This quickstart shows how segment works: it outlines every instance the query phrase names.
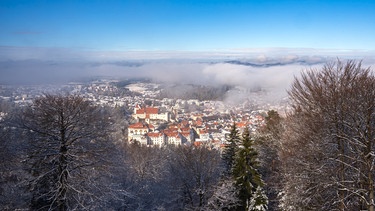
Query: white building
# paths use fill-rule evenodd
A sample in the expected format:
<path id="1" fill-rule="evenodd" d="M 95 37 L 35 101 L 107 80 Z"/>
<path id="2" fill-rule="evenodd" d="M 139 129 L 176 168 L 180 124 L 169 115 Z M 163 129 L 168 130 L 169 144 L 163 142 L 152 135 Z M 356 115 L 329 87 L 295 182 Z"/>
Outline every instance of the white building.
<path id="1" fill-rule="evenodd" d="M 146 133 L 153 132 L 154 130 L 154 126 L 150 124 L 139 122 L 128 126 L 128 141 L 134 140 L 140 142 L 141 144 L 150 145 L 149 140 L 146 135 L 148 134 Z"/>
<path id="2" fill-rule="evenodd" d="M 170 114 L 168 112 L 162 113 L 160 112 L 158 108 L 153 107 L 149 107 L 143 108 L 138 105 L 136 105 L 134 109 L 134 111 L 133 118 L 136 119 L 140 120 L 141 119 L 147 121 L 145 122 L 150 122 L 150 120 L 161 120 L 167 122 L 169 122 L 170 118 Z"/>
<path id="3" fill-rule="evenodd" d="M 147 133 L 147 135 L 148 139 L 149 137 L 150 143 L 150 144 L 156 146 L 160 146 L 158 147 L 165 145 L 166 143 L 166 138 L 164 133 L 156 132 L 151 132 Z"/>

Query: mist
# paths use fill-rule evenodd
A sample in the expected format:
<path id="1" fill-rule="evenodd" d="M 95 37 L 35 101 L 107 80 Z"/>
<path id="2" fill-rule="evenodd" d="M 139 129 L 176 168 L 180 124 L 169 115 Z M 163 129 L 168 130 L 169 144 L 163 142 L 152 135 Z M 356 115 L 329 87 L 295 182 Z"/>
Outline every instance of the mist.
<path id="1" fill-rule="evenodd" d="M 286 92 L 294 78 L 299 76 L 301 71 L 313 68 L 317 69 L 327 62 L 335 61 L 339 58 L 343 60 L 348 59 L 362 60 L 364 66 L 370 66 L 375 63 L 375 52 L 339 52 L 335 54 L 331 51 L 324 51 L 293 49 L 288 51 L 284 49 L 262 50 L 251 50 L 223 52 L 111 52 L 89 51 L 76 51 L 64 49 L 25 49 L 6 47 L 0 47 L 0 84 L 61 84 L 73 81 L 77 82 L 94 78 L 105 77 L 115 79 L 147 78 L 159 83 L 194 84 L 215 86 L 228 85 L 235 87 L 242 87 L 246 92 L 261 91 L 268 99 L 280 99 L 286 96 Z M 236 95 L 233 91 L 230 95 Z"/>

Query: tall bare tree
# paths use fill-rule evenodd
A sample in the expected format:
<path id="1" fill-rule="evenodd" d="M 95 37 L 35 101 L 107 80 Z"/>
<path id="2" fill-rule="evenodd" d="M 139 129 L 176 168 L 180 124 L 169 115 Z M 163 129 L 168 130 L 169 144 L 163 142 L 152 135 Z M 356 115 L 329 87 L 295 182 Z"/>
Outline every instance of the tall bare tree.
<path id="1" fill-rule="evenodd" d="M 127 198 L 127 209 L 134 210 L 153 210 L 161 208 L 168 202 L 171 197 L 167 183 L 170 179 L 167 168 L 168 164 L 168 158 L 170 155 L 166 148 L 150 147 L 142 145 L 137 142 L 129 144 L 125 144 L 123 149 L 126 153 L 124 163 L 126 170 L 126 178 L 122 178 L 125 189 L 133 195 Z"/>
<path id="2" fill-rule="evenodd" d="M 175 199 L 174 204 L 180 204 L 180 207 L 175 207 L 171 210 L 181 209 L 188 210 L 198 210 L 202 209 L 207 205 L 208 201 L 213 195 L 214 189 L 219 180 L 220 174 L 220 155 L 218 151 L 209 149 L 204 147 L 180 146 L 173 149 L 173 154 L 171 155 L 170 168 L 171 192 Z"/>
<path id="3" fill-rule="evenodd" d="M 288 125 L 286 132 L 282 155 L 285 166 L 284 206 L 302 209 L 341 210 L 358 210 L 365 209 L 374 211 L 374 199 L 375 149 L 375 77 L 369 68 L 363 68 L 360 63 L 353 61 L 344 62 L 338 61 L 326 65 L 320 70 L 311 70 L 303 73 L 301 78 L 295 80 L 289 93 L 294 107 L 294 113 L 288 119 Z"/>
<path id="4" fill-rule="evenodd" d="M 104 115 L 99 108 L 94 106 L 89 102 L 78 96 L 72 95 L 46 95 L 34 100 L 30 108 L 26 109 L 21 116 L 20 124 L 24 128 L 31 145 L 28 158 L 33 179 L 30 183 L 30 187 L 33 194 L 31 205 L 31 209 L 50 210 L 57 210 L 80 209 L 87 205 L 93 206 L 93 202 L 99 200 L 98 193 L 102 192 L 98 184 L 100 176 L 97 172 L 107 167 L 106 156 L 110 151 L 111 144 L 108 140 L 111 124 L 110 118 Z"/>

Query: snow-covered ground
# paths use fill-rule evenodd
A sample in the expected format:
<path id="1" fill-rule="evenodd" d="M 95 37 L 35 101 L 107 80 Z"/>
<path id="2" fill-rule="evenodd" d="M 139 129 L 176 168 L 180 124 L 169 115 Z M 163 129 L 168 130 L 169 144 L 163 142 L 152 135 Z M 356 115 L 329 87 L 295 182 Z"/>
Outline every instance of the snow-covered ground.
<path id="1" fill-rule="evenodd" d="M 144 86 L 145 85 L 141 83 L 137 83 L 135 84 L 131 84 L 126 86 L 126 88 L 133 92 L 143 93 L 143 92 L 147 90 L 148 89 Z"/>

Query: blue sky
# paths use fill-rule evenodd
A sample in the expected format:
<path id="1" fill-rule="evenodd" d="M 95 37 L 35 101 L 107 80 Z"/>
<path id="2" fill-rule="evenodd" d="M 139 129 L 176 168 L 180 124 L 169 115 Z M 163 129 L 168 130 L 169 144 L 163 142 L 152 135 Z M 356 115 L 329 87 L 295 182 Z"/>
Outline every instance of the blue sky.
<path id="1" fill-rule="evenodd" d="M 88 0 L 84 1 L 80 0 L 0 0 L 0 46 L 66 48 L 70 49 L 113 50 L 123 51 L 132 50 L 155 51 L 206 51 L 255 48 L 295 48 L 375 50 L 375 1 L 371 0 L 267 0 L 246 0 L 242 1 L 206 0 L 125 0 L 121 1 L 109 0 Z"/>

